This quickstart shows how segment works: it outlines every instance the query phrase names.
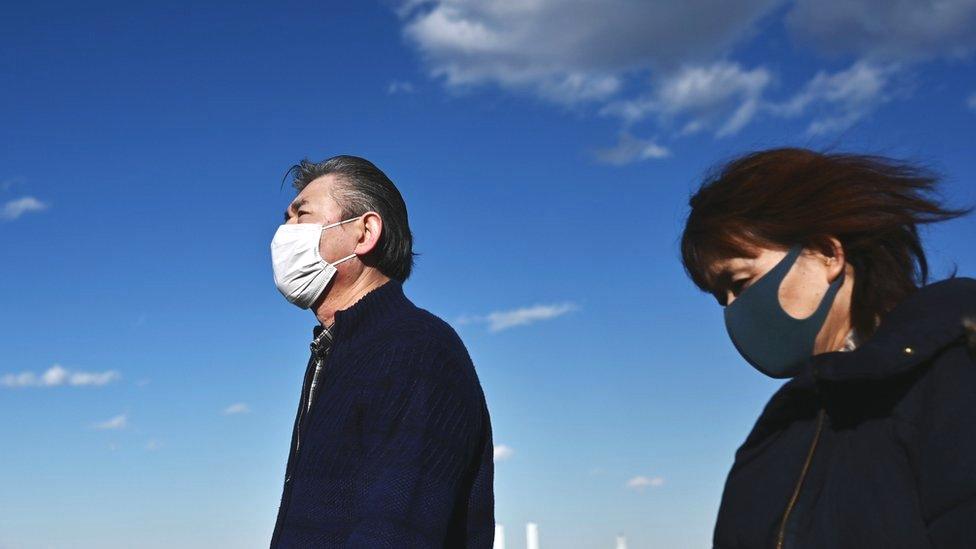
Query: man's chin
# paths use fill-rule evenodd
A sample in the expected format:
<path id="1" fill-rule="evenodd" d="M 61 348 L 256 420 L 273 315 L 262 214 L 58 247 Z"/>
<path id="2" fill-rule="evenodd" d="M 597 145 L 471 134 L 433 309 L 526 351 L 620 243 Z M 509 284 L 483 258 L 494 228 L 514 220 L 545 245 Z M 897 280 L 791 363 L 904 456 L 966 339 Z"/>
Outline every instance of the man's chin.
<path id="1" fill-rule="evenodd" d="M 324 303 L 328 297 L 333 286 L 334 281 L 330 281 L 329 283 L 319 296 L 313 301 L 311 306 L 310 306 L 309 310 L 317 314 Z"/>

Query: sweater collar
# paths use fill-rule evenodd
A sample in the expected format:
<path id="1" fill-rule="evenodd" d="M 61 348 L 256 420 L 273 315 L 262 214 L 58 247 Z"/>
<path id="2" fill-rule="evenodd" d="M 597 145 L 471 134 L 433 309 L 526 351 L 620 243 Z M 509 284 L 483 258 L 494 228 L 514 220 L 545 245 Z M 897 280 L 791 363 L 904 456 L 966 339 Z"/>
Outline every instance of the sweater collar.
<path id="1" fill-rule="evenodd" d="M 976 278 L 953 278 L 919 288 L 885 316 L 874 335 L 850 352 L 830 352 L 817 355 L 811 358 L 806 374 L 825 380 L 881 379 L 907 372 L 926 362 L 948 345 L 964 336 L 968 326 L 976 316 Z"/>
<path id="2" fill-rule="evenodd" d="M 380 286 L 370 291 L 349 307 L 335 313 L 334 322 L 330 329 L 333 339 L 338 339 L 348 334 L 357 332 L 389 316 L 408 301 L 403 292 L 402 284 L 395 280 L 391 279 Z M 317 335 L 322 330 L 322 326 L 316 326 L 313 330 L 313 335 Z"/>

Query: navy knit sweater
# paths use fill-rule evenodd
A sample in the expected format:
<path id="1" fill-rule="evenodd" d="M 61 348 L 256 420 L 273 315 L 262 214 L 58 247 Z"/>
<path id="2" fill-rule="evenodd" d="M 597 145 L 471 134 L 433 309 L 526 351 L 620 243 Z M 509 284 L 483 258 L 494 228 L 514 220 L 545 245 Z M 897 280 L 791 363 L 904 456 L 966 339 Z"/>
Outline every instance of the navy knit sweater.
<path id="1" fill-rule="evenodd" d="M 347 547 L 364 548 L 491 548 L 494 534 L 493 495 L 493 452 L 489 416 L 481 386 L 463 343 L 448 324 L 407 300 L 400 284 L 392 280 L 368 294 L 349 309 L 337 312 L 332 330 L 335 342 L 322 370 L 311 410 L 296 422 L 277 522 L 271 544 L 273 548 Z"/>

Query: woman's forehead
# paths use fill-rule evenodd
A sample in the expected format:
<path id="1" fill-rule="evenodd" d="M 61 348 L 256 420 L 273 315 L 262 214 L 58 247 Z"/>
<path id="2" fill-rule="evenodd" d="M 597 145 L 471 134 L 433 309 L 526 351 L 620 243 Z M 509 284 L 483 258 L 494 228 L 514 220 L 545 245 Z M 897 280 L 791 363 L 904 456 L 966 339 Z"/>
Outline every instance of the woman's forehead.
<path id="1" fill-rule="evenodd" d="M 729 257 L 727 258 L 721 258 L 714 261 L 709 265 L 708 272 L 714 279 L 724 273 L 733 272 L 751 267 L 757 259 L 753 257 Z"/>
<path id="2" fill-rule="evenodd" d="M 706 271 L 707 283 L 710 288 L 715 288 L 731 283 L 737 274 L 752 273 L 758 270 L 763 270 L 765 265 L 769 263 L 768 254 L 775 254 L 773 250 L 762 248 L 756 248 L 752 250 L 755 256 L 740 255 L 728 257 L 718 258 L 710 263 Z"/>

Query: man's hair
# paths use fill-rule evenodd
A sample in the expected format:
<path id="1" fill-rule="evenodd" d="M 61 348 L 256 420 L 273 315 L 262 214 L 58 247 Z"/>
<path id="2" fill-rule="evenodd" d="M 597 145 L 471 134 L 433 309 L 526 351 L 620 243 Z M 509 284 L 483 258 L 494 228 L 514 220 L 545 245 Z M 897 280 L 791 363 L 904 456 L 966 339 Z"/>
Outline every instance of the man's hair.
<path id="1" fill-rule="evenodd" d="M 355 156 L 339 155 L 317 163 L 304 159 L 289 169 L 285 177 L 292 176 L 292 185 L 299 192 L 314 180 L 333 173 L 337 176 L 337 185 L 333 188 L 332 197 L 342 209 L 343 219 L 353 218 L 371 211 L 378 213 L 383 222 L 383 229 L 376 247 L 365 259 L 386 276 L 402 283 L 410 276 L 415 255 L 412 250 L 412 234 L 409 226 L 406 205 L 399 191 L 386 174 L 368 160 Z"/>
<path id="2" fill-rule="evenodd" d="M 929 268 L 918 232 L 918 226 L 963 216 L 971 210 L 945 208 L 936 196 L 939 177 L 922 167 L 878 156 L 818 152 L 794 147 L 751 152 L 724 164 L 707 176 L 688 204 L 691 208 L 681 240 L 682 261 L 688 274 L 700 289 L 711 292 L 716 289 L 708 266 L 720 259 L 734 257 L 755 257 L 754 247 L 787 248 L 797 243 L 832 256 L 829 236 L 841 241 L 847 262 L 855 271 L 851 310 L 853 327 L 862 338 L 874 333 L 875 323 L 916 288 L 926 283 Z"/>

